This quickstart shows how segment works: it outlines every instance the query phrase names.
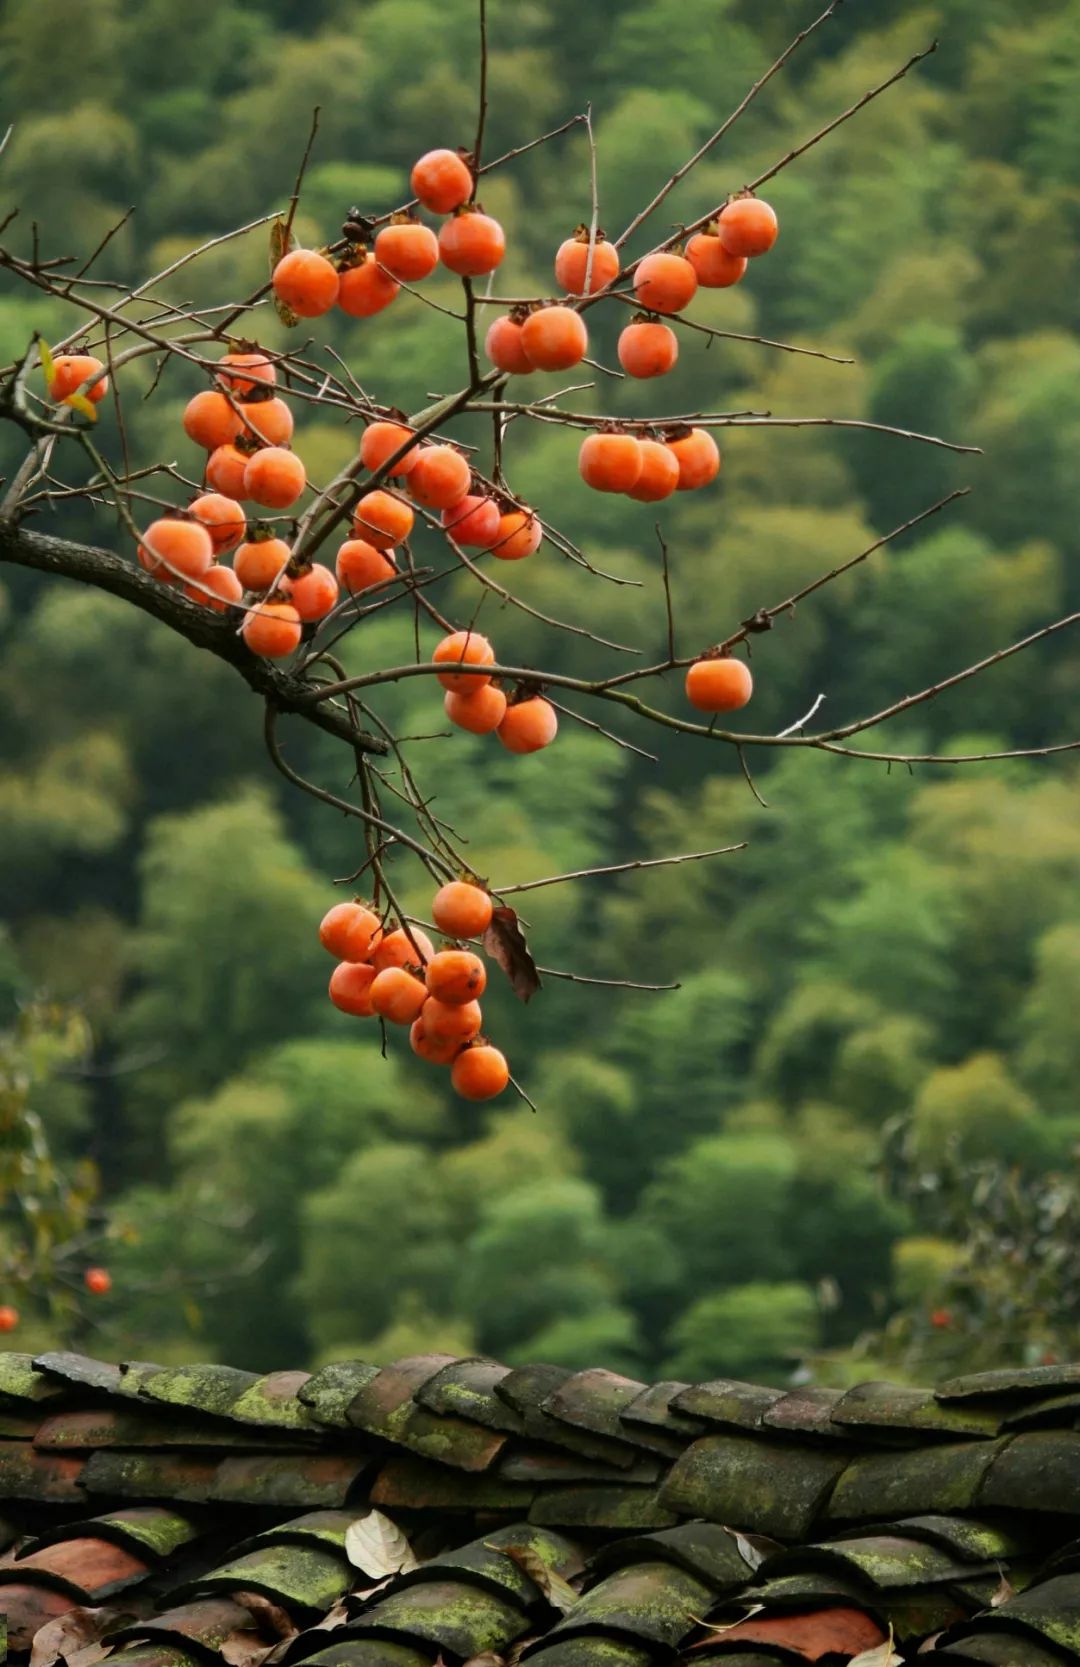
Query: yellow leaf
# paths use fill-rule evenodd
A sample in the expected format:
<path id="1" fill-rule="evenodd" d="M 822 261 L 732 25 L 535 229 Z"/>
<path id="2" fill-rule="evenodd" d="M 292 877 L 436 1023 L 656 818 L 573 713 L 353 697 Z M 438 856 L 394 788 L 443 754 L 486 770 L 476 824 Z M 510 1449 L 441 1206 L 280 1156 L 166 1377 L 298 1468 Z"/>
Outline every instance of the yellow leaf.
<path id="1" fill-rule="evenodd" d="M 41 364 L 47 384 L 52 382 L 55 369 L 53 356 L 49 347 L 44 338 L 39 335 L 36 340 Z"/>
<path id="2" fill-rule="evenodd" d="M 97 411 L 95 406 L 88 396 L 78 392 L 73 392 L 61 402 L 70 406 L 93 422 L 97 422 Z"/>

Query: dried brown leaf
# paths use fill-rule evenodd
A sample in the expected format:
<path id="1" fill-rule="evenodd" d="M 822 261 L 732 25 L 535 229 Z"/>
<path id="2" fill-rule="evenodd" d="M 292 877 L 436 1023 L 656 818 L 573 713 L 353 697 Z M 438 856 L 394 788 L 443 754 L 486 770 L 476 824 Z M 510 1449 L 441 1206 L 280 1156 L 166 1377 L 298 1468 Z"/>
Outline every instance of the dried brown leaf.
<path id="1" fill-rule="evenodd" d="M 577 1603 L 579 1595 L 566 1579 L 550 1568 L 532 1548 L 519 1546 L 489 1547 L 498 1550 L 517 1564 L 535 1583 L 552 1607 L 564 1615 Z"/>
<path id="2" fill-rule="evenodd" d="M 137 1619 L 134 1613 L 109 1606 L 95 1607 L 75 1607 L 39 1628 L 33 1640 L 29 1667 L 49 1667 L 61 1660 L 71 1661 L 77 1655 L 85 1658 L 88 1665 L 103 1658 L 108 1648 L 100 1642 L 106 1635 Z"/>
<path id="3" fill-rule="evenodd" d="M 755 1570 L 772 1554 L 782 1549 L 780 1543 L 762 1535 L 746 1534 L 725 1525 L 725 1530 L 735 1541 L 740 1555 L 751 1570 Z"/>
<path id="4" fill-rule="evenodd" d="M 392 1575 L 411 1571 L 419 1566 L 411 1547 L 403 1532 L 393 1521 L 378 1510 L 372 1510 L 368 1515 L 351 1524 L 346 1532 L 345 1543 L 346 1554 L 351 1564 L 375 1580 L 382 1580 Z"/>
<path id="5" fill-rule="evenodd" d="M 999 1585 L 990 1599 L 990 1608 L 996 1608 L 1005 1603 L 1015 1595 L 1015 1589 L 1006 1575 L 1002 1573 Z"/>
<path id="6" fill-rule="evenodd" d="M 298 1629 L 290 1614 L 282 1607 L 258 1592 L 247 1590 L 240 1590 L 231 1594 L 235 1601 L 247 1608 L 265 1639 L 271 1643 L 296 1636 Z"/>
<path id="7" fill-rule="evenodd" d="M 515 993 L 524 1004 L 542 987 L 540 977 L 515 911 L 506 905 L 494 908 L 491 922 L 483 936 L 483 947 L 488 956 L 495 961 L 506 975 Z"/>

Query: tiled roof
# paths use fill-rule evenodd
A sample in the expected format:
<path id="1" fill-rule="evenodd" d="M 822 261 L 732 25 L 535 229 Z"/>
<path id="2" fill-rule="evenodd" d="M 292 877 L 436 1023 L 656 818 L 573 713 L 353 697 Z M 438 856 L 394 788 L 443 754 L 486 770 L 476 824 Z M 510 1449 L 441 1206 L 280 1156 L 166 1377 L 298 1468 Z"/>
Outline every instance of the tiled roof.
<path id="1" fill-rule="evenodd" d="M 119 1667 L 268 1667 L 410 1667 L 527 1661 L 539 1667 L 651 1667 L 652 1663 L 721 1661 L 732 1667 L 890 1657 L 988 1667 L 1051 1667 L 1080 1662 L 1080 1367 L 1044 1367 L 955 1379 L 930 1392 L 876 1382 L 847 1391 L 766 1389 L 736 1382 L 642 1384 L 608 1373 L 424 1355 L 381 1368 L 358 1361 L 261 1377 L 222 1366 L 109 1365 L 72 1354 L 0 1355 L 0 1608 L 16 1660 L 35 1648 L 35 1666 L 89 1667 L 104 1654 Z M 387 1578 L 360 1566 L 349 1528 L 379 1511 L 404 1533 L 417 1564 Z"/>

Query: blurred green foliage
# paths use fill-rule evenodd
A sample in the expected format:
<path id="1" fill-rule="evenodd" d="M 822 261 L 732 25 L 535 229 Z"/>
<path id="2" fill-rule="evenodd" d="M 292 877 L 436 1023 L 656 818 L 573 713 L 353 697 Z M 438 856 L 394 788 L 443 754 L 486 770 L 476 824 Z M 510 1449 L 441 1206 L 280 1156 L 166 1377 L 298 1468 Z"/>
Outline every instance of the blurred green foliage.
<path id="1" fill-rule="evenodd" d="M 11 932 L 0 956 L 0 992 L 10 1013 L 41 992 L 81 1005 L 96 1039 L 92 1075 L 42 1090 L 41 1111 L 61 1164 L 95 1161 L 115 1224 L 112 1295 L 96 1307 L 88 1347 L 164 1360 L 216 1355 L 253 1367 L 444 1348 L 698 1378 L 721 1373 L 782 1382 L 808 1352 L 840 1378 L 892 1349 L 891 1371 L 1067 1348 L 1077 1324 L 1073 1284 L 1048 1295 L 1001 1248 L 1061 1232 L 1075 1169 L 1080 981 L 1080 777 L 1067 760 L 904 770 L 798 753 L 754 756 L 759 805 L 727 751 L 673 741 L 656 765 L 564 722 L 556 754 L 521 761 L 464 735 L 408 745 L 409 757 L 484 874 L 505 883 L 602 862 L 749 842 L 738 856 L 525 894 L 531 937 L 544 966 L 682 988 L 661 997 L 550 980 L 527 1012 L 494 991 L 489 1024 L 541 1109 L 465 1107 L 393 1037 L 391 1052 L 328 1005 L 314 923 L 361 858 L 355 827 L 282 787 L 261 754 L 258 707 L 228 671 L 114 600 L 9 570 L 0 615 L 0 901 Z M 986 447 L 986 461 L 844 431 L 730 432 L 720 489 L 664 507 L 680 649 L 702 648 L 960 484 L 978 488 L 948 519 L 886 549 L 755 641 L 754 729 L 780 731 L 825 692 L 827 720 L 843 722 L 924 686 L 1078 603 L 1080 295 L 1074 281 L 1080 223 L 1080 0 L 948 0 L 863 0 L 819 33 L 657 215 L 657 233 L 723 199 L 938 33 L 942 48 L 920 71 L 769 186 L 783 236 L 737 290 L 698 298 L 702 322 L 859 356 L 856 367 L 689 336 L 655 407 L 842 414 L 944 433 Z M 3 164 L 4 197 L 23 206 L 7 236 L 84 254 L 131 201 L 139 206 L 94 270 L 132 283 L 193 245 L 284 204 L 316 102 L 323 117 L 297 227 L 313 243 L 332 239 L 346 209 L 391 207 L 419 151 L 471 139 L 476 79 L 473 0 L 192 0 L 94 1 L 70 28 L 71 0 L 8 0 L 0 27 L 0 102 L 17 127 Z M 594 104 L 604 225 L 616 233 L 814 11 L 802 0 L 629 0 L 619 8 L 493 0 L 489 156 Z M 534 607 L 659 655 L 666 637 L 659 560 L 650 514 L 581 487 L 570 432 L 514 425 L 506 445 L 511 479 L 629 588 L 593 580 L 550 548 L 505 582 Z M 978 750 L 1051 744 L 1075 732 L 1078 664 L 1056 640 L 1012 659 L 871 738 L 894 750 Z M 483 200 L 508 226 L 507 290 L 545 289 L 553 247 L 589 210 L 587 148 L 577 132 L 491 176 Z M 443 317 L 405 296 L 376 320 L 320 323 L 311 353 L 330 341 L 377 397 L 411 408 L 460 381 L 463 345 Z M 130 372 L 132 459 L 192 458 L 177 419 L 197 380 L 177 364 L 152 394 L 145 360 Z M 580 673 L 622 658 L 488 601 L 482 618 L 510 659 Z M 239 297 L 265 276 L 265 231 L 220 245 L 157 292 L 198 305 Z M 6 287 L 0 297 L 0 350 L 70 327 L 61 307 Z M 351 670 L 412 657 L 412 622 L 373 619 L 343 646 Z M 350 454 L 353 437 L 299 406 L 297 444 L 318 480 Z M 379 695 L 383 718 L 408 736 L 440 728 L 430 689 L 415 679 Z M 287 730 L 291 759 L 342 792 L 350 766 L 331 742 Z M 877 1178 L 884 1126 L 905 1129 L 907 1183 Z M 101 543 L 118 538 L 104 511 L 57 510 L 57 525 Z M 630 415 L 642 390 L 615 384 L 580 397 Z M 966 1255 L 969 1167 L 981 1174 L 976 1256 Z M 595 312 L 594 350 L 610 363 L 616 326 Z M 422 914 L 427 890 L 402 862 L 401 893 Z M 65 1333 L 40 1302 L 33 1341 Z M 1002 1301 L 1026 1319 L 993 1332 Z M 260 312 L 262 340 L 277 346 L 281 326 Z M 445 607 L 472 612 L 456 580 Z"/>

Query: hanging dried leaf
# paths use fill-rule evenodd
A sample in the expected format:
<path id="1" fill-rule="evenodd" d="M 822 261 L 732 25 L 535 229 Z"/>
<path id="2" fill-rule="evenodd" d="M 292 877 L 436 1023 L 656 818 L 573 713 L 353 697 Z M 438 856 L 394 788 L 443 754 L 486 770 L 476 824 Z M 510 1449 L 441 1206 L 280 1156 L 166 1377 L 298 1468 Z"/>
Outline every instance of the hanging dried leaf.
<path id="1" fill-rule="evenodd" d="M 377 1581 L 392 1575 L 411 1571 L 419 1566 L 410 1544 L 403 1533 L 392 1520 L 376 1509 L 349 1526 L 346 1533 L 345 1544 L 346 1554 L 351 1564 Z"/>
<path id="2" fill-rule="evenodd" d="M 553 1608 L 565 1615 L 577 1602 L 579 1595 L 566 1579 L 551 1569 L 535 1551 L 528 1547 L 511 1546 L 488 1548 L 499 1550 L 525 1572 L 533 1581 Z"/>
<path id="3" fill-rule="evenodd" d="M 271 276 L 279 261 L 295 246 L 296 241 L 283 217 L 279 216 L 271 223 L 269 245 L 269 263 Z M 273 297 L 275 309 L 280 320 L 288 328 L 295 327 L 299 322 L 298 316 L 274 293 Z"/>
<path id="4" fill-rule="evenodd" d="M 499 906 L 494 909 L 491 922 L 483 936 L 483 949 L 499 966 L 506 975 L 515 993 L 524 1004 L 542 987 L 540 977 L 514 910 L 507 906 Z"/>
<path id="5" fill-rule="evenodd" d="M 31 1649 L 30 1667 L 51 1667 L 58 1661 L 85 1657 L 88 1664 L 104 1658 L 108 1648 L 99 1642 L 110 1632 L 115 1631 L 137 1619 L 134 1613 L 107 1606 L 97 1607 L 75 1607 L 45 1624 L 36 1632 Z"/>

